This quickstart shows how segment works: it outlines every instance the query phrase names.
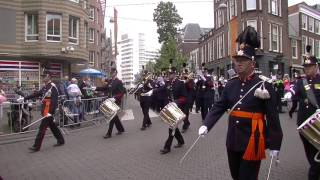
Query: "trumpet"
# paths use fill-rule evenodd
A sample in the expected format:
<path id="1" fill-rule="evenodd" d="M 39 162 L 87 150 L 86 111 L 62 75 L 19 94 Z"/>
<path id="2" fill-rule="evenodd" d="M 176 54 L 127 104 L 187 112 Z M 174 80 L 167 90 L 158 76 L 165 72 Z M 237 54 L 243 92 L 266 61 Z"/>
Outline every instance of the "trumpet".
<path id="1" fill-rule="evenodd" d="M 143 86 L 147 81 L 152 79 L 152 75 L 150 72 L 146 77 L 142 78 L 142 80 L 137 83 L 136 87 L 132 88 L 129 92 L 129 94 L 133 94 L 135 93 L 143 87 Z"/>

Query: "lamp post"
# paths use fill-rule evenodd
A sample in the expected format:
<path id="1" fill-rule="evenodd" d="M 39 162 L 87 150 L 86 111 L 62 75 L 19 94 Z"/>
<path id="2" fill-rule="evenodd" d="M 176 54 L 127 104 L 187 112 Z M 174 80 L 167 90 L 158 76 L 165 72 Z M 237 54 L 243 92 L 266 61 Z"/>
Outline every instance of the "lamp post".
<path id="1" fill-rule="evenodd" d="M 230 67 L 232 70 L 232 60 L 230 54 L 230 46 L 231 48 L 230 43 L 231 43 L 230 38 L 231 40 L 230 33 L 230 19 L 228 17 L 229 17 L 228 12 L 228 8 L 227 1 L 225 1 L 220 4 L 219 5 L 217 9 L 226 9 L 227 14 L 227 20 L 228 24 L 227 22 L 228 37 L 228 56 L 230 59 Z"/>

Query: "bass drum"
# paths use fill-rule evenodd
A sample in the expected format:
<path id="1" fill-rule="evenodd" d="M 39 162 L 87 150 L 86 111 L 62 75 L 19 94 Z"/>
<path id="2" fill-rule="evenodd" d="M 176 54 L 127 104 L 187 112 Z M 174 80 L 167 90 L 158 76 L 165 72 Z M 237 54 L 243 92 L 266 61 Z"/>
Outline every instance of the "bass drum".
<path id="1" fill-rule="evenodd" d="M 171 127 L 177 127 L 179 123 L 183 121 L 186 117 L 186 116 L 180 109 L 177 105 L 176 103 L 172 102 L 168 104 L 161 110 L 159 115 L 161 119 Z"/>

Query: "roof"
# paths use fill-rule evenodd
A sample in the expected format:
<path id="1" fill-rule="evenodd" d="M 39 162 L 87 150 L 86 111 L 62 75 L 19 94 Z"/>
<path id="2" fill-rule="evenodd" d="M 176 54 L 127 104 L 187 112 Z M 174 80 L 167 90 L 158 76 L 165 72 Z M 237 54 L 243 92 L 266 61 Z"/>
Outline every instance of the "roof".
<path id="1" fill-rule="evenodd" d="M 197 40 L 201 37 L 202 31 L 199 25 L 200 24 L 190 23 L 188 24 L 186 24 L 186 25 L 183 30 L 184 30 L 184 38 L 182 39 L 187 40 Z"/>

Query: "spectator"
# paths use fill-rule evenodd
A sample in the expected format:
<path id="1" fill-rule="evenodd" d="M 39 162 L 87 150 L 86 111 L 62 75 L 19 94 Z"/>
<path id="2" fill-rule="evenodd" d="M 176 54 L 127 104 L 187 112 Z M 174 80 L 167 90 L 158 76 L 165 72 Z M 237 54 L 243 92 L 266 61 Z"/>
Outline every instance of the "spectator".
<path id="1" fill-rule="evenodd" d="M 81 100 L 82 93 L 81 93 L 80 89 L 77 84 L 78 83 L 77 79 L 73 78 L 71 80 L 71 84 L 67 87 L 67 91 L 69 99 L 69 100 L 73 100 L 70 103 L 71 112 L 74 114 L 74 123 L 79 123 L 77 122 L 82 121 L 83 117 L 82 105 Z"/>

